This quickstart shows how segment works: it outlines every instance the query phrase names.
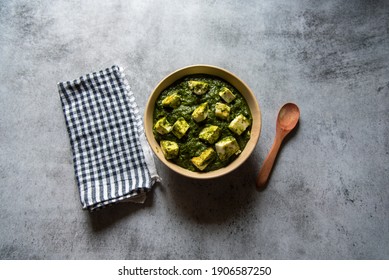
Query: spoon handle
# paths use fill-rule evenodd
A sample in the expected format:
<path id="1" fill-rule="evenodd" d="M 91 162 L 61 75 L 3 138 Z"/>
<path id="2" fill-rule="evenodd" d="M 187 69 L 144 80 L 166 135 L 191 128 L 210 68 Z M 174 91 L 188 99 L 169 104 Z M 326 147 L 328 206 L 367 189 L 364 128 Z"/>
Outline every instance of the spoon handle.
<path id="1" fill-rule="evenodd" d="M 274 163 L 275 159 L 277 155 L 282 142 L 282 137 L 277 137 L 277 134 L 274 141 L 274 142 L 257 176 L 256 184 L 257 190 L 262 190 L 266 185 Z"/>

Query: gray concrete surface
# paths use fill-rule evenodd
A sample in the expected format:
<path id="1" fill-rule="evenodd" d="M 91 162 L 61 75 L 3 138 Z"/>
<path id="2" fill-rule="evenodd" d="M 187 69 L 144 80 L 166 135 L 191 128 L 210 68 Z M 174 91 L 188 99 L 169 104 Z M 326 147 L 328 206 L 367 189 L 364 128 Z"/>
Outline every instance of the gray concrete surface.
<path id="1" fill-rule="evenodd" d="M 0 1 L 0 259 L 389 259 L 389 1 L 300 1 L 294 0 L 232 1 Z M 143 110 L 150 92 L 165 75 L 178 68 L 197 63 L 211 64 L 226 68 L 241 77 L 254 91 L 262 109 L 263 127 L 259 143 L 253 154 L 243 166 L 228 176 L 214 180 L 199 182 L 176 175 L 157 161 L 157 167 L 164 180 L 149 196 L 145 205 L 119 205 L 91 214 L 81 209 L 73 171 L 71 152 L 56 83 L 116 64 L 125 67 L 139 106 Z M 254 188 L 255 177 L 273 141 L 276 115 L 280 106 L 287 101 L 297 102 L 301 110 L 301 121 L 298 129 L 283 147 L 267 189 L 259 194 Z"/>

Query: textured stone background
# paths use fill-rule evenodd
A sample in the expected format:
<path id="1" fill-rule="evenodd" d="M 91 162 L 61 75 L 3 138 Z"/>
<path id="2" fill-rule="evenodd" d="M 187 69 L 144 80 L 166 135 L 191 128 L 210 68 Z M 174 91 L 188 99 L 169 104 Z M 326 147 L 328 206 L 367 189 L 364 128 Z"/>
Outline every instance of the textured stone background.
<path id="1" fill-rule="evenodd" d="M 389 1 L 306 1 L 288 0 L 242 1 L 6 1 L 0 4 L 0 258 L 5 259 L 329 259 L 389 259 Z M 70 146 L 56 86 L 57 82 L 76 78 L 84 74 L 117 64 L 125 68 L 141 111 L 145 107 L 149 93 L 163 77 L 177 68 L 198 63 L 213 64 L 230 70 L 246 81 L 255 93 L 262 110 L 263 124 L 260 141 L 252 156 L 242 167 L 226 177 L 210 181 L 197 182 L 174 174 L 158 162 L 157 167 L 164 180 L 152 192 L 144 206 L 129 204 L 115 206 L 92 214 L 82 211 L 74 178 Z M 280 106 L 287 101 L 295 101 L 301 108 L 301 120 L 298 130 L 284 145 L 267 189 L 259 194 L 254 188 L 255 176 L 273 141 L 276 115 Z"/>

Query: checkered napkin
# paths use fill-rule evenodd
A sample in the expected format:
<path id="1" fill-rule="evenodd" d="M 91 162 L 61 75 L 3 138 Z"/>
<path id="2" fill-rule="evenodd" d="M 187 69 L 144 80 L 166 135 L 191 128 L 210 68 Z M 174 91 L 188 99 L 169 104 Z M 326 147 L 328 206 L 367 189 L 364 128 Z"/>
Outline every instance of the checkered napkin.
<path id="1" fill-rule="evenodd" d="M 118 201 L 125 201 L 144 202 L 146 192 L 150 190 L 153 184 L 161 179 L 157 173 L 151 152 L 144 135 L 141 118 L 134 98 L 122 69 L 116 65 L 104 70 L 85 75 L 76 80 L 58 83 L 58 88 L 72 148 L 75 173 L 83 209 L 93 210 Z"/>

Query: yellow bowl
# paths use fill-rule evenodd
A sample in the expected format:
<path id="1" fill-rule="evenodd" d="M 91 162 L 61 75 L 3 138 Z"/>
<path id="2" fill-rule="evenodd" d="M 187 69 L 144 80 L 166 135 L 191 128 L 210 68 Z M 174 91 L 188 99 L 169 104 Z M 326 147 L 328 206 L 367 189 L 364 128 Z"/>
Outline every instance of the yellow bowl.
<path id="1" fill-rule="evenodd" d="M 209 65 L 192 65 L 177 70 L 165 77 L 155 88 L 152 92 L 147 103 L 144 115 L 144 124 L 146 137 L 155 155 L 168 167 L 172 170 L 184 176 L 197 179 L 209 179 L 222 176 L 234 170 L 242 164 L 252 153 L 259 139 L 261 128 L 261 112 L 255 96 L 249 87 L 239 78 L 227 70 L 217 67 Z M 155 139 L 153 133 L 153 115 L 155 103 L 162 91 L 178 80 L 186 76 L 196 74 L 204 74 L 219 77 L 232 85 L 240 92 L 245 99 L 250 109 L 252 115 L 253 121 L 251 128 L 251 137 L 240 155 L 235 160 L 225 167 L 217 170 L 203 173 L 191 171 L 166 160 L 160 148 L 159 144 Z"/>

